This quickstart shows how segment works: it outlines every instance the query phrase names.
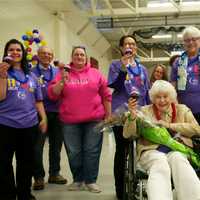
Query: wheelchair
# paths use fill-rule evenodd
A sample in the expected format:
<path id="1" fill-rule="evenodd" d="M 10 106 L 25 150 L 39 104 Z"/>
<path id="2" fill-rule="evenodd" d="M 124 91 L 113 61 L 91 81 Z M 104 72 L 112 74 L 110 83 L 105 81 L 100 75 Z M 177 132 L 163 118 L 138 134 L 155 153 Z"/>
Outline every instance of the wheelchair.
<path id="1" fill-rule="evenodd" d="M 128 147 L 126 150 L 125 160 L 124 187 L 124 191 L 123 200 L 148 200 L 147 195 L 146 189 L 146 185 L 148 177 L 147 173 L 141 169 L 139 169 L 136 163 L 136 149 L 137 141 L 135 140 L 130 140 Z M 200 137 L 195 135 L 192 139 L 194 147 L 194 151 L 199 155 L 200 155 Z M 194 168 L 198 177 L 200 178 L 200 169 L 198 168 L 199 169 Z M 173 182 L 172 180 L 172 184 L 173 186 Z"/>
<path id="2" fill-rule="evenodd" d="M 124 180 L 124 193 L 123 200 L 147 200 L 146 185 L 146 181 L 147 183 L 148 176 L 145 172 L 140 169 L 137 168 L 135 160 L 136 160 L 136 140 L 132 140 L 131 142 L 130 140 L 126 153 L 125 167 Z"/>

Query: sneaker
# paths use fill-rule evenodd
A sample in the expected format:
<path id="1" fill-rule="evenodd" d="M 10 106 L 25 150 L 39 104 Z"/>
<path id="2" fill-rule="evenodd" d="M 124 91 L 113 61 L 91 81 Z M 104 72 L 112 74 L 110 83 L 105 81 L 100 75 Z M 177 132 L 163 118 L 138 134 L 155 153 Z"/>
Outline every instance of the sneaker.
<path id="1" fill-rule="evenodd" d="M 44 179 L 42 178 L 37 178 L 39 179 L 35 179 L 35 181 L 33 185 L 33 190 L 43 190 L 45 186 Z"/>
<path id="2" fill-rule="evenodd" d="M 87 190 L 93 193 L 100 193 L 101 191 L 100 187 L 95 183 L 90 183 L 92 184 L 86 184 L 86 188 L 89 189 Z"/>
<path id="3" fill-rule="evenodd" d="M 71 183 L 69 186 L 68 184 L 67 190 L 70 191 L 81 191 L 85 189 L 84 184 L 81 182 L 75 182 Z"/>
<path id="4" fill-rule="evenodd" d="M 60 175 L 56 176 L 49 176 L 48 183 L 53 184 L 66 184 L 67 183 L 67 179 L 66 179 Z"/>

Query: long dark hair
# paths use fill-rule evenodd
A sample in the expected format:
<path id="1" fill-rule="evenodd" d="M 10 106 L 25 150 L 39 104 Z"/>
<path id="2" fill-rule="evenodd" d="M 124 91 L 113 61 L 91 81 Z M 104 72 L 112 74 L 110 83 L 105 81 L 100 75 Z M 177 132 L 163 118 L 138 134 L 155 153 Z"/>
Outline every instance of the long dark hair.
<path id="1" fill-rule="evenodd" d="M 161 67 L 163 71 L 162 81 L 163 80 L 168 81 L 168 76 L 167 67 L 165 65 L 161 64 L 157 64 L 154 68 L 150 78 L 150 82 L 152 83 L 156 81 L 155 77 L 154 76 L 155 70 L 156 72 L 157 67 Z"/>
<path id="2" fill-rule="evenodd" d="M 24 73 L 26 74 L 30 73 L 29 72 L 28 62 L 26 58 L 27 54 L 24 47 L 22 43 L 16 39 L 12 39 L 8 41 L 5 46 L 4 49 L 3 60 L 7 55 L 8 57 L 8 49 L 11 44 L 19 44 L 22 50 L 22 54 L 21 67 Z"/>

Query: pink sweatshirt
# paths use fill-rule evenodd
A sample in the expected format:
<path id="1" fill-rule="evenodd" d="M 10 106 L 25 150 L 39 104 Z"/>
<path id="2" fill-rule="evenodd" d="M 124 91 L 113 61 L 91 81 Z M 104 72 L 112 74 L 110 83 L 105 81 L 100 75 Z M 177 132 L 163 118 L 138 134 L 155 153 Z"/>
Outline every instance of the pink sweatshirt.
<path id="1" fill-rule="evenodd" d="M 89 64 L 85 66 L 82 70 L 78 71 L 74 69 L 73 64 L 70 64 L 71 68 L 69 75 L 69 80 L 66 81 L 62 93 L 58 96 L 54 94 L 53 89 L 54 84 L 58 82 L 61 78 L 61 74 L 59 72 L 54 79 L 49 85 L 48 90 L 48 95 L 50 99 L 55 100 L 62 99 L 59 108 L 59 113 L 61 121 L 65 123 L 76 123 L 94 121 L 103 119 L 105 115 L 105 111 L 103 103 L 103 99 L 108 100 L 106 101 L 111 101 L 111 91 L 107 86 L 107 82 L 100 72 L 100 71 L 94 68 L 91 68 Z"/>

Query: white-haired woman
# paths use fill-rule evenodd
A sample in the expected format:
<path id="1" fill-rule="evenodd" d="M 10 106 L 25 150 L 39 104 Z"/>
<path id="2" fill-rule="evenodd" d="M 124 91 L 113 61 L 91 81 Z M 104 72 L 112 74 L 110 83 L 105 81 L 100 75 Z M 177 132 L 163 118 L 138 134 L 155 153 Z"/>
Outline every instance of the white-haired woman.
<path id="1" fill-rule="evenodd" d="M 171 80 L 172 84 L 176 87 L 178 95 L 178 101 L 181 103 L 186 105 L 191 109 L 194 116 L 200 125 L 200 97 L 199 99 L 200 93 L 200 50 L 199 52 L 200 44 L 200 30 L 195 27 L 191 26 L 186 28 L 185 28 L 183 32 L 183 41 L 185 50 L 180 57 L 174 63 L 172 67 L 171 74 Z"/>
<path id="2" fill-rule="evenodd" d="M 142 168 L 146 170 L 149 175 L 147 183 L 147 188 L 148 200 L 173 200 L 171 181 L 172 176 L 177 198 L 179 200 L 200 200 L 200 182 L 194 170 L 187 159 L 186 156 L 179 152 L 170 150 L 170 149 L 163 145 L 154 144 L 141 137 L 136 125 L 136 109 L 137 103 L 135 99 L 129 99 L 129 109 L 131 113 L 131 118 L 127 119 L 124 126 L 123 137 L 128 138 L 134 136 L 139 138 L 138 141 L 137 152 L 139 162 Z M 192 113 L 188 107 L 184 105 L 176 103 L 176 92 L 171 83 L 163 80 L 156 80 L 149 92 L 149 93 L 152 104 L 147 106 L 143 106 L 141 110 L 144 114 L 159 124 L 165 127 L 170 131 L 173 137 L 175 133 L 179 133 L 182 141 L 192 146 L 191 137 L 200 133 L 200 128 Z"/>

